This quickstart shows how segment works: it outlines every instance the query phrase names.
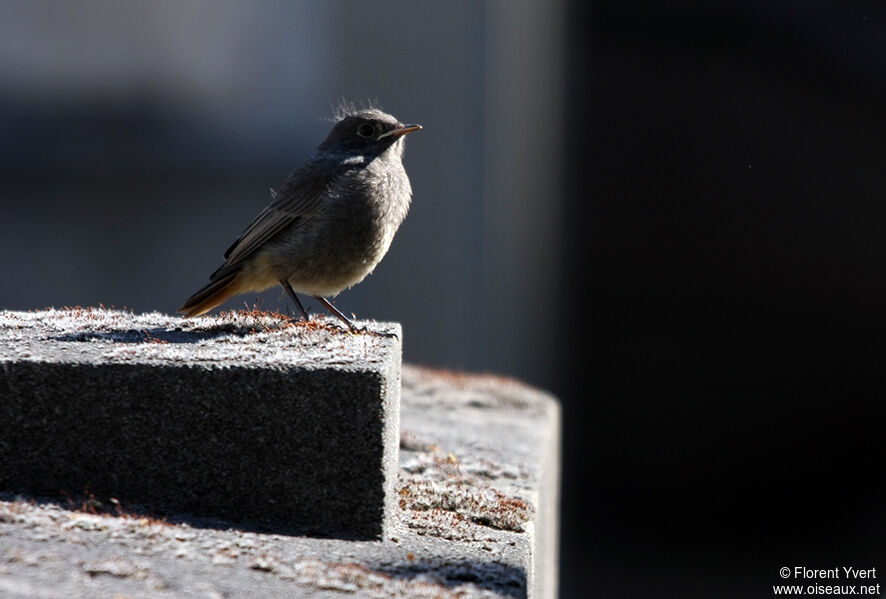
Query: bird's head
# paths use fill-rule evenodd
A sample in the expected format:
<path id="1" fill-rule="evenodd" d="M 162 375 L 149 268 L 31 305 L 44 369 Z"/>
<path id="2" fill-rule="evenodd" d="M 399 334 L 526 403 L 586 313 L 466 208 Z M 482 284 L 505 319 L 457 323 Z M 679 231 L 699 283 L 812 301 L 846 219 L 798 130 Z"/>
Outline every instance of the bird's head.
<path id="1" fill-rule="evenodd" d="M 421 125 L 400 123 L 396 118 L 377 109 L 365 109 L 345 114 L 335 125 L 323 143 L 317 149 L 321 151 L 338 151 L 375 157 L 381 154 L 390 148 L 395 146 L 402 154 L 404 136 L 422 128 Z"/>

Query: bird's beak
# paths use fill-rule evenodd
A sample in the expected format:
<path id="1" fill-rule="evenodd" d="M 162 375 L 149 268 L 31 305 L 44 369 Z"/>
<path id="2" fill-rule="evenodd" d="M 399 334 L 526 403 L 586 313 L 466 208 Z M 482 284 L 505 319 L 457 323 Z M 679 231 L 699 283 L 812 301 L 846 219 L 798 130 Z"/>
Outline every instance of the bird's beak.
<path id="1" fill-rule="evenodd" d="M 422 129 L 422 126 L 417 124 L 412 124 L 408 125 L 402 125 L 397 128 L 382 134 L 378 136 L 377 141 L 389 136 L 399 137 L 421 129 Z"/>

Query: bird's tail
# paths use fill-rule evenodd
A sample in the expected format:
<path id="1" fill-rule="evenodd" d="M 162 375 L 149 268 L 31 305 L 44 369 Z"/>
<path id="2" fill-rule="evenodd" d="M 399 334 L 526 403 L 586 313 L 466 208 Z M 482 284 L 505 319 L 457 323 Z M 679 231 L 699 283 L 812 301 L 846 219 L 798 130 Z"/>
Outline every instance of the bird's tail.
<path id="1" fill-rule="evenodd" d="M 178 311 L 183 313 L 185 317 L 199 316 L 211 310 L 239 292 L 240 286 L 239 281 L 240 269 L 228 273 L 212 281 L 189 298 Z"/>

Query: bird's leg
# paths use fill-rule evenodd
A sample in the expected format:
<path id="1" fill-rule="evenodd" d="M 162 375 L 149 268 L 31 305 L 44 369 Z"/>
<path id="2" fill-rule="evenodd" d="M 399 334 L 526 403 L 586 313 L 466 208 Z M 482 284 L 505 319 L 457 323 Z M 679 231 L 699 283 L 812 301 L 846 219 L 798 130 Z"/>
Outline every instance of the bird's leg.
<path id="1" fill-rule="evenodd" d="M 314 296 L 314 298 L 322 304 L 333 314 L 341 320 L 348 326 L 350 330 L 354 331 L 359 330 L 357 326 L 334 306 L 334 305 L 324 298 L 319 296 Z"/>
<path id="2" fill-rule="evenodd" d="M 297 297 L 289 282 L 289 281 L 285 280 L 280 280 L 281 285 L 286 291 L 294 303 L 299 309 L 302 313 L 305 321 L 310 321 L 308 314 Z"/>

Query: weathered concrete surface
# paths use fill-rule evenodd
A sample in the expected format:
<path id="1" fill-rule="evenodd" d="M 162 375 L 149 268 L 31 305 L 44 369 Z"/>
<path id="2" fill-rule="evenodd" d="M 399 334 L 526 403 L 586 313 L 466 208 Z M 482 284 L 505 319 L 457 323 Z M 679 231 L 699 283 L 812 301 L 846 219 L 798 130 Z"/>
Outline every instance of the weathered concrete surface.
<path id="1" fill-rule="evenodd" d="M 333 324 L 289 322 L 269 314 L 247 312 L 190 320 L 158 314 L 135 315 L 118 311 L 77 309 L 23 313 L 0 312 L 0 488 L 43 495 L 89 493 L 124 498 L 158 510 L 182 512 L 254 525 L 363 538 L 379 538 L 392 511 L 397 457 L 401 346 L 399 324 L 370 324 L 366 332 L 353 334 Z"/>
<path id="2" fill-rule="evenodd" d="M 559 403 L 551 396 L 511 379 L 492 375 L 472 375 L 404 366 L 401 417 L 401 498 L 401 517 L 411 529 L 490 551 L 492 546 L 484 544 L 482 532 L 492 528 L 511 532 L 520 560 L 515 566 L 525 572 L 529 597 L 555 597 L 557 592 L 559 525 L 560 451 L 561 420 Z M 414 501 L 411 494 L 416 489 L 434 496 L 434 500 Z M 430 509 L 415 512 L 415 505 L 430 505 Z"/>
<path id="3" fill-rule="evenodd" d="M 352 541 L 297 536 L 277 530 L 260 531 L 223 521 L 172 513 L 158 515 L 123 498 L 90 497 L 79 491 L 68 501 L 51 501 L 28 495 L 0 494 L 0 597 L 86 597 L 119 595 L 133 597 L 340 597 L 343 591 L 361 597 L 554 597 L 556 593 L 557 532 L 559 472 L 559 407 L 552 397 L 512 380 L 491 376 L 475 376 L 403 366 L 399 468 L 393 515 L 388 532 L 381 541 Z"/>

